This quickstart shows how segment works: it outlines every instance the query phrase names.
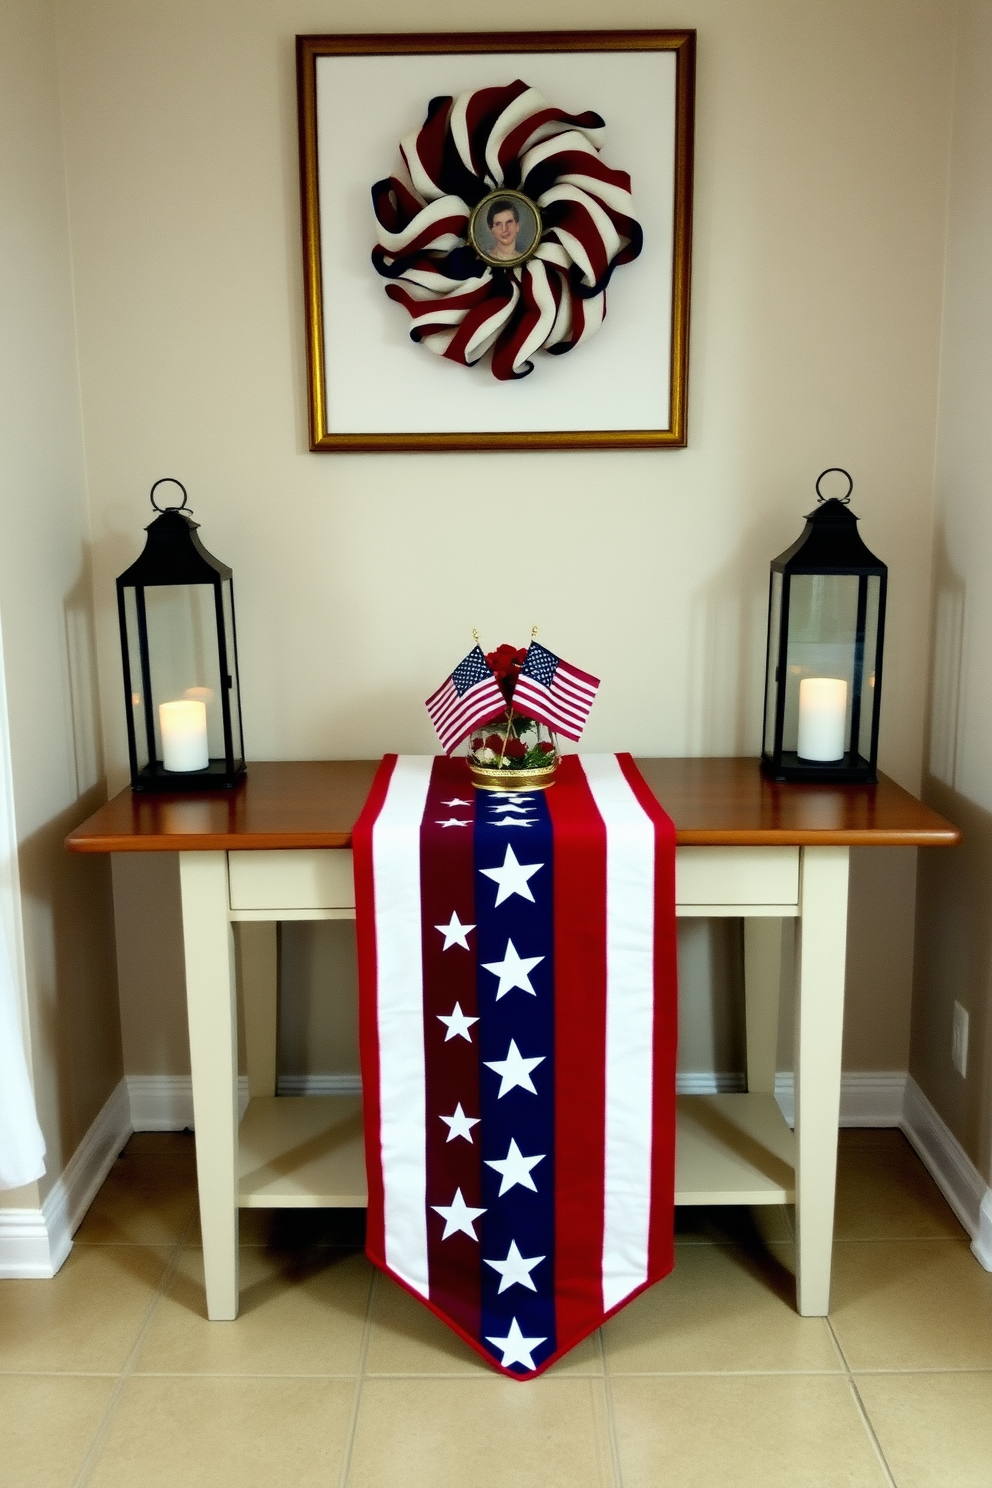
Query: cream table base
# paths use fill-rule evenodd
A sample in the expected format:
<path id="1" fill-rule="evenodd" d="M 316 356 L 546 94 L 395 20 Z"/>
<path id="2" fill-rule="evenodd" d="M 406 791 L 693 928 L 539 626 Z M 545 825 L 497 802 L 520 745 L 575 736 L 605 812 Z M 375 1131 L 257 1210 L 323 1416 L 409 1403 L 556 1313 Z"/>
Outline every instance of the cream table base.
<path id="1" fill-rule="evenodd" d="M 838 1122 L 847 912 L 848 849 L 844 847 L 713 847 L 677 849 L 677 913 L 684 917 L 738 916 L 744 918 L 748 1093 L 679 1098 L 676 1199 L 678 1204 L 797 1204 L 797 1307 L 802 1315 L 825 1315 L 828 1310 Z M 208 1315 L 213 1321 L 234 1319 L 238 1309 L 238 1210 L 243 1207 L 362 1207 L 366 1202 L 360 1107 L 355 1097 L 276 1097 L 276 926 L 280 920 L 354 917 L 350 851 L 297 849 L 281 851 L 179 853 L 199 1191 Z M 795 980 L 796 1126 L 792 1135 L 774 1100 L 775 1053 L 782 982 L 782 918 L 798 918 L 798 974 Z M 237 1007 L 232 926 L 241 921 L 243 973 L 241 981 L 250 1099 L 240 1130 L 237 1119 Z"/>

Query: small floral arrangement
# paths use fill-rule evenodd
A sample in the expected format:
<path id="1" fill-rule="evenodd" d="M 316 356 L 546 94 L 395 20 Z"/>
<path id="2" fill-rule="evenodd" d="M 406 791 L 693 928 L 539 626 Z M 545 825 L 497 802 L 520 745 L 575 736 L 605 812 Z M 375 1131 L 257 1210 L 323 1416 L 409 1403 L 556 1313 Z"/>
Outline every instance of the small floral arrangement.
<path id="1" fill-rule="evenodd" d="M 509 644 L 504 644 L 485 655 L 486 664 L 492 672 L 507 703 L 506 712 L 485 724 L 469 741 L 469 762 L 484 769 L 522 770 L 547 769 L 556 763 L 558 755 L 556 742 L 543 724 L 513 709 L 513 697 L 517 679 L 527 655 L 526 648 L 518 649 Z"/>

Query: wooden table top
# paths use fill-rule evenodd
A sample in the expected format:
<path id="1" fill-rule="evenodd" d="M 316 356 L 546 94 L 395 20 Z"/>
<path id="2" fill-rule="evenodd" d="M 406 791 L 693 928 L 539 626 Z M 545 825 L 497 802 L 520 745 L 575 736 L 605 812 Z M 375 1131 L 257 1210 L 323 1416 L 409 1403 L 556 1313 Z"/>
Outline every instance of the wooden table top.
<path id="1" fill-rule="evenodd" d="M 636 761 L 652 791 L 674 821 L 679 845 L 737 845 L 952 846 L 960 841 L 960 830 L 883 775 L 876 786 L 780 785 L 766 780 L 754 758 L 641 758 Z M 378 760 L 251 763 L 245 782 L 232 791 L 167 795 L 135 794 L 127 787 L 72 832 L 65 841 L 69 851 L 92 853 L 158 851 L 342 848 L 350 846 L 352 829 L 371 785 Z"/>

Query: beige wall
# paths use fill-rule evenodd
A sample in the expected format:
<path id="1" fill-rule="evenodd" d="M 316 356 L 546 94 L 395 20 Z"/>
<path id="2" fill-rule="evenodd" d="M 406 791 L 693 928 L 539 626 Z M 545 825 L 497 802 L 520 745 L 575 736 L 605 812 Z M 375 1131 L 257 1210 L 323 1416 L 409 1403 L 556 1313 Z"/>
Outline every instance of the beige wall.
<path id="1" fill-rule="evenodd" d="M 956 75 L 937 468 L 934 628 L 928 769 L 925 786 L 928 799 L 962 826 L 966 841 L 957 853 L 932 855 L 921 873 L 911 1071 L 988 1180 L 992 1182 L 992 684 L 992 277 L 992 5 L 965 0 L 960 9 Z M 950 1061 L 953 1001 L 958 1000 L 970 1013 L 970 1044 L 967 1078 L 960 1077 Z"/>
<path id="2" fill-rule="evenodd" d="M 123 783 L 124 744 L 111 580 L 137 552 L 152 480 L 169 473 L 186 481 L 207 545 L 235 567 L 247 744 L 252 758 L 362 755 L 435 747 L 422 701 L 480 623 L 492 643 L 541 625 L 549 643 L 606 678 L 584 744 L 656 754 L 757 752 L 768 559 L 796 537 L 819 470 L 834 463 L 852 469 L 865 538 L 892 566 L 882 765 L 911 789 L 920 781 L 929 598 L 933 453 L 950 93 L 952 6 L 942 0 L 843 0 L 808 6 L 785 0 L 684 0 L 676 20 L 700 32 L 689 445 L 685 451 L 334 457 L 307 453 L 293 57 L 293 33 L 336 29 L 453 28 L 494 23 L 492 9 L 444 3 L 317 4 L 315 0 L 64 1 L 61 54 L 105 738 L 112 786 Z M 862 1069 L 906 1066 L 914 874 L 903 857 L 876 855 L 857 868 L 847 1055 Z M 126 1067 L 139 1072 L 175 1067 L 182 1016 L 173 895 L 146 897 L 136 881 L 119 926 Z M 501 26 L 651 26 L 661 19 L 654 4 L 505 0 Z M 498 539 L 486 503 L 472 500 L 482 458 L 492 482 L 513 485 L 518 515 Z M 700 1059 L 730 1015 L 718 1008 L 697 1041 Z M 700 946 L 686 953 L 698 995 L 708 995 Z M 288 993 L 309 1006 L 314 994 L 302 973 Z"/>
<path id="3" fill-rule="evenodd" d="M 39 1188 L 45 1193 L 121 1076 L 121 1053 L 112 947 L 112 916 L 107 865 L 69 858 L 61 846 L 66 831 L 104 798 L 88 546 L 88 525 L 73 314 L 69 237 L 58 91 L 55 6 L 39 0 L 5 0 L 0 9 L 0 483 L 4 540 L 0 544 L 0 597 L 18 861 L 14 890 L 22 917 L 25 986 L 35 1093 L 48 1146 L 48 1175 Z M 33 1202 L 33 1190 L 2 1196 L 11 1205 Z"/>

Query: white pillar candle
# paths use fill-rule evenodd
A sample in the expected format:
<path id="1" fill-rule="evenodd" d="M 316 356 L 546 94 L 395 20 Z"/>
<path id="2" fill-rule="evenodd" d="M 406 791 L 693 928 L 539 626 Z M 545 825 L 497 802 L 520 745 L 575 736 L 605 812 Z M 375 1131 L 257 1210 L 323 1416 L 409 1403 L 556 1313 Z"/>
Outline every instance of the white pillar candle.
<path id="1" fill-rule="evenodd" d="M 183 699 L 160 704 L 158 709 L 161 734 L 164 769 L 175 772 L 190 772 L 207 768 L 209 761 L 206 706 L 202 701 Z"/>
<path id="2" fill-rule="evenodd" d="M 799 693 L 798 743 L 797 752 L 801 759 L 820 762 L 835 762 L 841 760 L 844 754 L 847 701 L 847 684 L 845 680 L 833 678 L 805 678 L 800 682 Z"/>

